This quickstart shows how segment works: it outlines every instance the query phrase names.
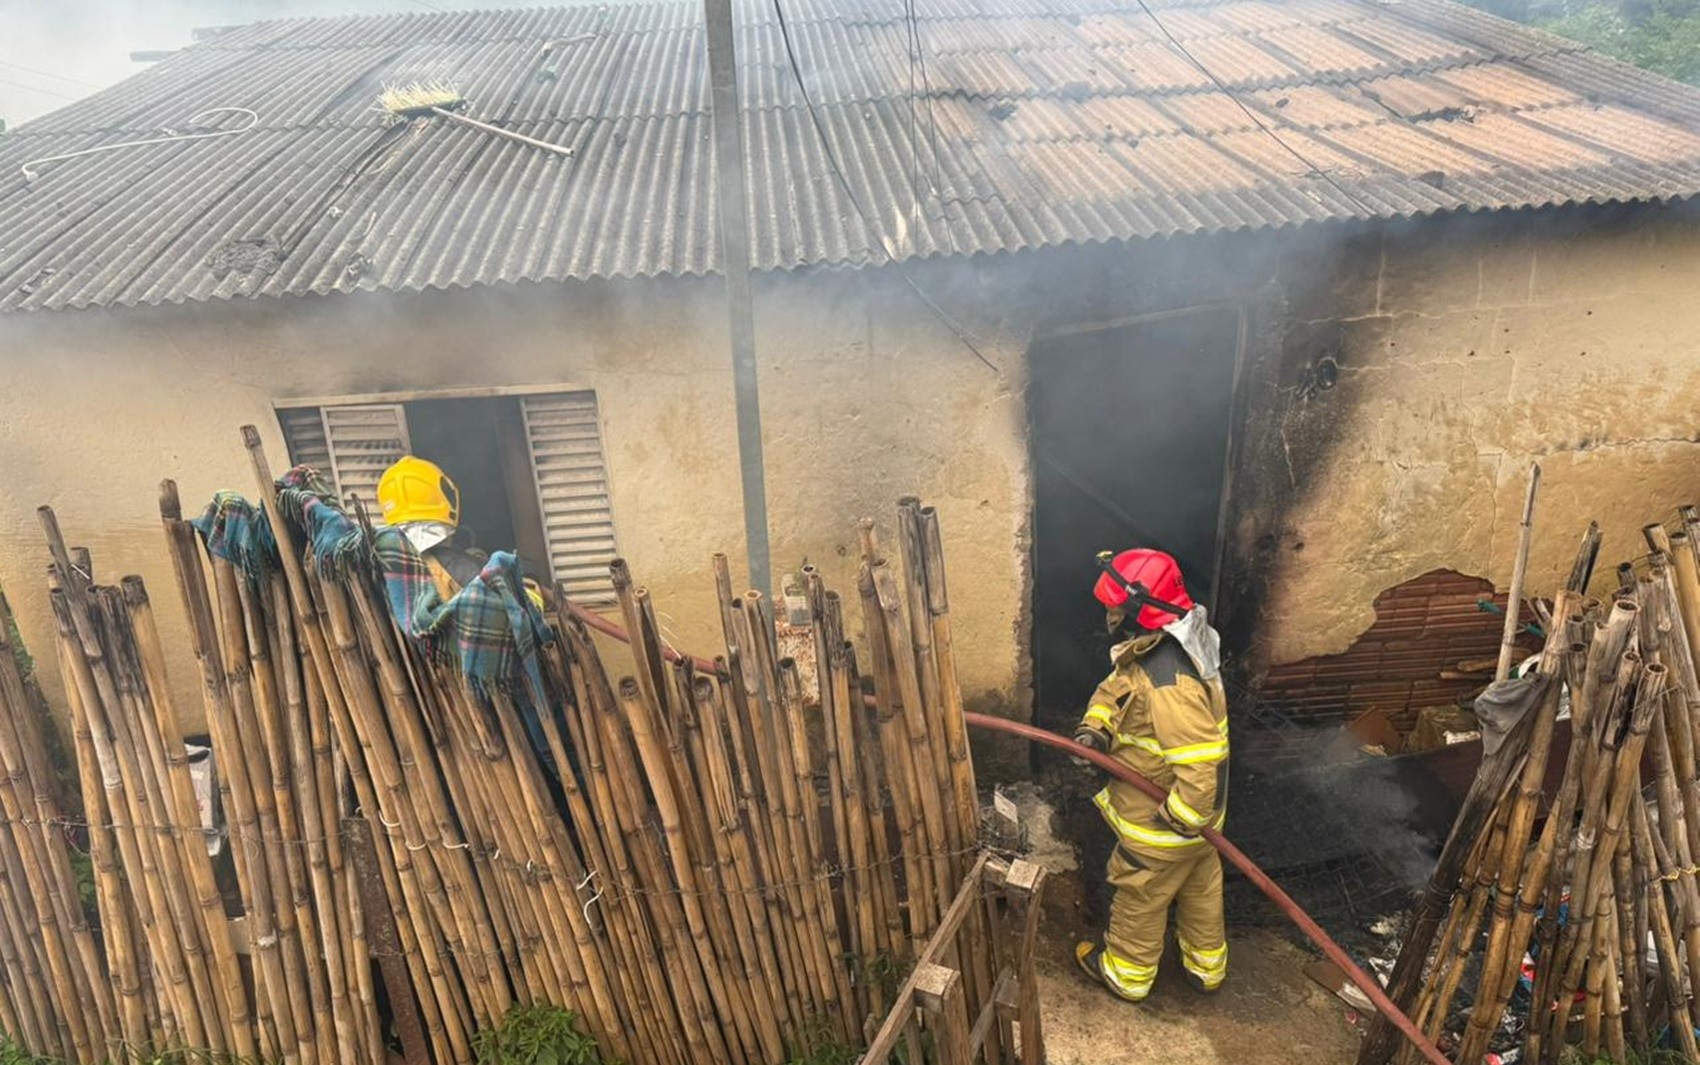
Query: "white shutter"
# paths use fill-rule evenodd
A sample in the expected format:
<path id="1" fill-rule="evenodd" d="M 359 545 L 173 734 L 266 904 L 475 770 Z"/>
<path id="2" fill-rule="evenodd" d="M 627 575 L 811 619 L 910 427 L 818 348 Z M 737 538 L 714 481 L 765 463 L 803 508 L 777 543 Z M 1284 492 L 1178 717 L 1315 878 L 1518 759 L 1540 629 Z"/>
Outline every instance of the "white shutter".
<path id="1" fill-rule="evenodd" d="M 525 428 L 555 584 L 572 600 L 587 605 L 612 603 L 615 599 L 607 564 L 617 555 L 595 395 L 591 391 L 527 396 L 522 399 Z"/>
<path id="2" fill-rule="evenodd" d="M 316 407 L 281 408 L 278 412 L 279 422 L 285 437 L 291 466 L 307 465 L 316 469 L 326 476 L 330 476 L 331 459 L 320 408 Z"/>
<path id="3" fill-rule="evenodd" d="M 369 405 L 329 406 L 322 408 L 323 431 L 330 458 L 330 472 L 338 496 L 346 502 L 358 496 L 374 524 L 382 524 L 382 516 L 376 502 L 377 487 L 383 473 L 390 465 L 411 452 L 404 409 L 400 404 L 375 404 Z"/>

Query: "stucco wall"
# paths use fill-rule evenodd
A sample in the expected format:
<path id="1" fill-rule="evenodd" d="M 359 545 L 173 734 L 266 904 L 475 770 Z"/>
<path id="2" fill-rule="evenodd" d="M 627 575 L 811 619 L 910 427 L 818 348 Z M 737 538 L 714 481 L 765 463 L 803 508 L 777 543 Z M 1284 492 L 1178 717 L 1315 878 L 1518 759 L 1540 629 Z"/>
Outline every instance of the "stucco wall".
<path id="1" fill-rule="evenodd" d="M 1259 666 L 1341 651 L 1371 623 L 1376 593 L 1431 569 L 1450 568 L 1508 584 L 1529 463 L 1541 462 L 1543 479 L 1529 574 L 1531 593 L 1549 594 L 1568 569 L 1581 533 L 1590 518 L 1603 526 L 1602 572 L 1645 551 L 1639 528 L 1700 497 L 1700 307 L 1693 294 L 1700 271 L 1700 226 L 1687 208 L 1532 213 L 1387 226 L 1334 246 L 1310 245 L 1284 257 L 1279 271 L 1284 329 L 1252 391 L 1250 445 L 1237 519 L 1244 583 L 1260 587 L 1252 646 Z M 1307 369 L 1323 354 L 1338 358 L 1338 384 L 1306 395 Z"/>
<path id="2" fill-rule="evenodd" d="M 1539 457 L 1546 475 L 1530 581 L 1550 589 L 1589 517 L 1606 525 L 1605 562 L 1638 553 L 1641 523 L 1700 494 L 1700 361 L 1692 354 L 1700 310 L 1688 293 L 1700 269 L 1700 225 L 1669 209 L 1549 212 L 1051 251 L 912 267 L 912 274 L 996 366 L 990 370 L 888 269 L 762 277 L 756 306 L 775 569 L 816 563 L 836 588 L 851 590 L 857 517 L 888 519 L 897 497 L 917 493 L 941 509 L 965 692 L 975 707 L 1024 717 L 1030 710 L 1027 552 L 1029 489 L 1023 396 L 1027 345 L 1048 330 L 1229 299 L 1252 309 L 1220 616 L 1252 668 L 1342 650 L 1369 625 L 1377 592 L 1436 567 L 1507 580 L 1526 464 Z M 156 482 L 173 475 L 192 504 L 222 487 L 252 488 L 235 430 L 246 421 L 262 425 L 276 465 L 284 458 L 271 404 L 277 398 L 472 386 L 548 384 L 594 388 L 600 401 L 619 544 L 680 645 L 711 648 L 718 636 L 708 559 L 722 549 L 742 568 L 742 523 L 721 284 L 715 278 L 326 298 L 0 317 L 0 570 L 32 647 L 49 648 L 36 505 L 53 503 L 70 538 L 92 548 L 103 581 L 137 571 L 154 591 L 170 647 L 186 644 L 157 523 Z M 171 664 L 186 721 L 200 718 L 191 665 L 181 651 Z M 1332 389 L 1306 388 L 1321 355 L 1340 365 Z M 1154 405 L 1140 416 L 1186 416 Z"/>
<path id="3" fill-rule="evenodd" d="M 14 317 L 0 320 L 0 573 L 56 697 L 42 575 L 45 557 L 34 508 L 52 503 L 71 542 L 91 547 L 101 581 L 134 572 L 145 577 L 161 612 L 181 714 L 192 727 L 202 718 L 182 619 L 158 524 L 155 488 L 163 476 L 178 478 L 186 507 L 197 507 L 219 488 L 253 489 L 236 429 L 248 421 L 261 426 L 275 467 L 286 461 L 271 402 L 278 398 L 469 386 L 559 384 L 593 388 L 599 399 L 618 542 L 638 578 L 651 589 L 668 634 L 684 647 L 712 649 L 719 637 L 710 558 L 726 550 L 742 582 L 743 528 L 722 288 L 717 279 L 659 283 L 340 298 Z M 1004 371 L 983 368 L 914 298 L 875 274 L 845 274 L 764 280 L 757 308 L 774 563 L 780 573 L 811 561 L 854 603 L 855 519 L 871 515 L 888 528 L 897 498 L 913 492 L 938 507 L 944 525 L 955 613 L 965 695 L 978 707 L 1005 713 L 1025 706 L 1017 617 L 1025 563 L 1018 549 L 1026 516 L 1020 377 L 1023 345 L 994 323 L 979 323 L 978 342 Z"/>

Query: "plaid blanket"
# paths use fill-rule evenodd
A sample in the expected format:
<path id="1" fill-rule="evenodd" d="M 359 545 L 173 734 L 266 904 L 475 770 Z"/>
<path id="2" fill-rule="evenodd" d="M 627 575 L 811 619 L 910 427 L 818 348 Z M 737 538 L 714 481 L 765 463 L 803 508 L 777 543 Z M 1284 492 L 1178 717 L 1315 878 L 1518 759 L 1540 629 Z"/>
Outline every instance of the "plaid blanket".
<path id="1" fill-rule="evenodd" d="M 278 548 L 270 527 L 259 509 L 236 492 L 226 490 L 217 493 L 201 515 L 191 522 L 205 542 L 208 550 L 215 556 L 229 562 L 252 580 L 263 581 L 276 571 L 279 564 Z"/>
<path id="2" fill-rule="evenodd" d="M 345 513 L 335 499 L 335 492 L 315 468 L 297 465 L 277 480 L 280 509 L 286 518 L 306 532 L 315 562 L 327 572 L 340 572 L 351 561 L 359 557 L 365 548 L 365 539 L 358 524 Z"/>
<path id="3" fill-rule="evenodd" d="M 423 558 L 399 530 L 385 526 L 376 528 L 369 543 L 361 528 L 337 505 L 329 485 L 310 467 L 296 467 L 279 479 L 281 508 L 307 532 L 315 559 L 323 569 L 334 572 L 361 558 L 368 548 L 385 585 L 385 595 L 391 615 L 404 633 L 436 657 L 455 657 L 466 680 L 478 692 L 490 687 L 513 693 L 522 704 L 547 705 L 537 651 L 553 636 L 541 612 L 526 594 L 517 556 L 510 552 L 495 552 L 479 575 L 446 602 L 438 592 Z M 541 738 L 529 713 L 527 724 L 535 740 Z"/>

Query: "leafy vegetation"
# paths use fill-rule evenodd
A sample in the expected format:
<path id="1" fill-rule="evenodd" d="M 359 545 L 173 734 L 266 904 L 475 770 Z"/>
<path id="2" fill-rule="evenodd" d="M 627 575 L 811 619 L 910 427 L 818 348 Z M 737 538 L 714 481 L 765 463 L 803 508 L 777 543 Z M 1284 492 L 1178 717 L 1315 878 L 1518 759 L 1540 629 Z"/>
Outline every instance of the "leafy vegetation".
<path id="1" fill-rule="evenodd" d="M 1525 22 L 1581 42 L 1609 56 L 1680 81 L 1700 85 L 1700 0 L 1506 0 L 1472 0 L 1478 7 Z"/>
<path id="2" fill-rule="evenodd" d="M 846 1045 L 837 1038 L 835 1025 L 827 1018 L 816 1016 L 807 1022 L 802 1033 L 802 1041 L 808 1049 L 793 1055 L 785 1065 L 853 1065 L 860 1053 L 858 1048 Z"/>
<path id="3" fill-rule="evenodd" d="M 594 1039 L 580 1029 L 577 1016 L 571 1011 L 552 1005 L 538 1004 L 512 1008 L 497 1027 L 480 1030 L 474 1034 L 473 1047 L 477 1065 L 617 1065 L 602 1055 Z"/>

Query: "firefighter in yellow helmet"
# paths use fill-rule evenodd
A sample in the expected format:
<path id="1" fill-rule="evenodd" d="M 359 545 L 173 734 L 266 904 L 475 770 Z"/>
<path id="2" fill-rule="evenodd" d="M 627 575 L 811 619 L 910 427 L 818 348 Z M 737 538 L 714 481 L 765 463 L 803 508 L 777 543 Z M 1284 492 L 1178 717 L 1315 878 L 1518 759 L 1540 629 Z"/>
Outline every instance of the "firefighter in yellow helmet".
<path id="1" fill-rule="evenodd" d="M 1180 961 L 1190 982 L 1200 991 L 1215 992 L 1227 974 L 1222 867 L 1217 852 L 1198 834 L 1203 827 L 1221 828 L 1226 812 L 1229 749 L 1226 696 L 1220 678 L 1219 637 L 1186 591 L 1178 565 L 1165 553 L 1144 549 L 1100 556 L 1102 573 L 1094 593 L 1106 607 L 1112 633 L 1127 623 L 1131 636 L 1111 649 L 1113 671 L 1096 689 L 1074 738 L 1080 743 L 1106 753 L 1169 790 L 1161 803 L 1114 779 L 1093 800 L 1118 838 L 1106 872 L 1114 892 L 1109 924 L 1101 943 L 1080 942 L 1076 959 L 1088 976 L 1125 1000 L 1138 1003 L 1150 993 L 1163 951 L 1170 910 L 1174 911 Z"/>
<path id="2" fill-rule="evenodd" d="M 405 456 L 390 466 L 381 477 L 376 493 L 383 520 L 403 533 L 423 558 L 440 593 L 446 600 L 480 573 L 489 556 L 472 545 L 470 533 L 460 527 L 460 496 L 455 484 L 436 464 L 414 456 Z"/>
<path id="3" fill-rule="evenodd" d="M 457 486 L 437 465 L 415 456 L 404 456 L 384 471 L 376 493 L 384 522 L 399 529 L 420 553 L 440 594 L 446 600 L 479 575 L 489 560 L 489 554 L 476 546 L 470 531 L 460 526 L 460 498 Z M 527 595 L 540 610 L 549 610 L 548 600 L 540 583 L 528 576 L 524 581 Z"/>

